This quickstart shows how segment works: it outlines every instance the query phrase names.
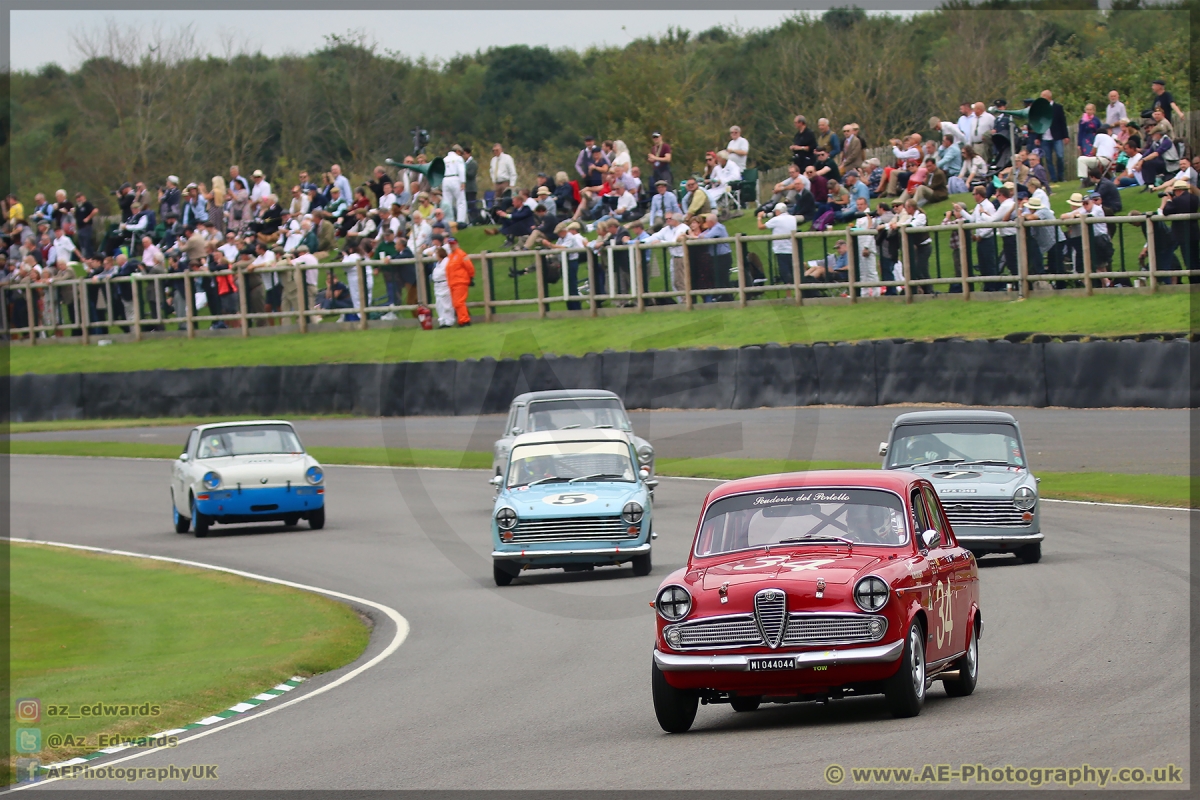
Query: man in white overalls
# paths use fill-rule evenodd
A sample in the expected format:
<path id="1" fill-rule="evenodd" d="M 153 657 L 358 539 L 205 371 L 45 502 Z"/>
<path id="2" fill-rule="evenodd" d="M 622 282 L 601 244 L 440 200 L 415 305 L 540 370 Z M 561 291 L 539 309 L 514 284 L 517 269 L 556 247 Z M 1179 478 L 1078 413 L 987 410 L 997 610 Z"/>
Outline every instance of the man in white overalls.
<path id="1" fill-rule="evenodd" d="M 857 231 L 865 231 L 865 234 L 856 235 L 856 244 L 859 269 L 858 280 L 865 283 L 878 281 L 877 258 L 877 245 L 875 237 L 874 220 L 870 213 L 868 199 L 859 196 L 856 200 L 856 208 L 860 216 L 856 219 L 853 227 Z M 882 292 L 882 288 L 860 288 L 860 296 L 879 296 Z"/>

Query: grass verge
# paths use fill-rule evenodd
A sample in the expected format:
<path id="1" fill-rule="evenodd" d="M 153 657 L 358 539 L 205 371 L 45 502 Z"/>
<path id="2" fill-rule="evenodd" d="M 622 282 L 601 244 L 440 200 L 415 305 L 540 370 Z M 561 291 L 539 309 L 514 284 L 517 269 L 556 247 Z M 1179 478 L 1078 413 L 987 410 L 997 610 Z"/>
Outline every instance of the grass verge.
<path id="1" fill-rule="evenodd" d="M 190 723 L 249 698 L 291 676 L 328 672 L 354 660 L 367 647 L 368 631 L 351 608 L 318 595 L 229 575 L 166 563 L 15 543 L 10 549 L 11 681 L 0 691 L 13 693 L 2 700 L 10 709 L 15 698 L 38 698 L 41 702 L 42 763 L 49 763 L 96 751 L 99 735 L 147 735 Z M 76 715 L 82 705 L 100 702 L 158 706 L 158 714 L 115 718 L 85 716 L 72 720 L 47 715 L 49 705 L 66 706 Z M 81 746 L 44 747 L 52 733 L 84 739 Z M 12 763 L 5 780 L 12 782 Z"/>
<path id="2" fill-rule="evenodd" d="M 1041 495 L 1049 499 L 1064 499 L 1189 508 L 1192 503 L 1192 485 L 1188 476 L 1086 472 L 1038 472 Z M 491 469 L 491 453 L 467 451 L 341 447 L 313 447 L 308 450 L 324 464 L 481 469 Z M 690 459 L 662 458 L 656 463 L 657 474 L 668 477 L 694 477 L 727 480 L 779 472 L 825 469 L 876 469 L 879 463 L 834 461 L 796 461 L 771 459 L 703 458 Z M 110 457 L 175 458 L 179 452 L 179 446 L 163 444 L 109 442 L 39 441 L 9 441 L 12 454 Z"/>
<path id="3" fill-rule="evenodd" d="M 911 304 L 888 299 L 852 305 L 776 305 L 745 308 L 698 308 L 691 312 L 624 314 L 609 317 L 503 321 L 461 329 L 427 332 L 412 328 L 398 328 L 234 338 L 163 339 L 136 343 L 117 343 L 104 348 L 67 345 L 42 339 L 36 348 L 15 344 L 8 349 L 10 374 L 39 373 L 44 374 L 326 363 L 379 363 L 492 357 L 513 358 L 526 354 L 578 355 L 606 350 L 633 351 L 679 347 L 733 347 L 770 342 L 785 344 L 890 338 L 931 339 L 940 337 L 995 338 L 1019 331 L 1105 336 L 1189 330 L 1189 293 L 1166 293 L 1153 295 L 1036 296 L 1026 300 L 965 302 L 947 297 Z"/>

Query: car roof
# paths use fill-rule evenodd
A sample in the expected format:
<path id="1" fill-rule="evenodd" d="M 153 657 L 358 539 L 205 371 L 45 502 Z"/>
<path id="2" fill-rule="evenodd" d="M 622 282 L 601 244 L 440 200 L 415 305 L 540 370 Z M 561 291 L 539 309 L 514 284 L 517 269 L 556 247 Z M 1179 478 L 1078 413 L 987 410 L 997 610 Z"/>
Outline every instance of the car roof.
<path id="1" fill-rule="evenodd" d="M 770 474 L 729 481 L 713 489 L 706 499 L 706 504 L 726 496 L 757 491 L 771 491 L 823 487 L 854 487 L 879 488 L 905 494 L 910 486 L 923 479 L 914 473 L 886 470 L 818 470 L 812 471 Z"/>
<path id="2" fill-rule="evenodd" d="M 925 424 L 951 422 L 1003 423 L 1015 424 L 1017 420 L 1010 413 L 988 410 L 969 410 L 937 410 L 910 412 L 902 414 L 896 417 L 893 423 L 893 427 L 904 424 Z"/>
<path id="3" fill-rule="evenodd" d="M 527 403 L 535 401 L 593 398 L 620 399 L 618 395 L 610 391 L 599 389 L 564 389 L 562 390 L 552 390 L 529 392 L 521 394 L 514 398 L 513 403 Z"/>
<path id="4" fill-rule="evenodd" d="M 197 429 L 203 431 L 213 429 L 229 427 L 253 425 L 286 425 L 292 428 L 292 423 L 284 420 L 259 419 L 261 420 L 246 420 L 204 424 L 196 426 Z"/>
<path id="5" fill-rule="evenodd" d="M 519 445 L 575 441 L 618 441 L 629 442 L 629 435 L 623 431 L 608 429 L 567 429 L 526 433 L 516 437 L 513 443 L 514 448 Z"/>

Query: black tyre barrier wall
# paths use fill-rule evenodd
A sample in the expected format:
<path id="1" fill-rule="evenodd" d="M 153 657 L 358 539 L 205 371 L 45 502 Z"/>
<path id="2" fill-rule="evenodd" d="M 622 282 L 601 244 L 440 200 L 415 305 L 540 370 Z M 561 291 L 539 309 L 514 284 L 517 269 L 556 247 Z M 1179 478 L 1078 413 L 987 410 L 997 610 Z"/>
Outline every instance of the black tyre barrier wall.
<path id="1" fill-rule="evenodd" d="M 583 356 L 375 364 L 348 364 L 15 376 L 6 379 L 11 421 L 226 415 L 276 416 L 335 413 L 371 416 L 464 415 L 505 412 L 513 396 L 526 391 L 568 388 L 605 388 L 621 394 L 628 408 L 744 408 L 831 404 L 867 406 L 906 403 L 950 403 L 963 405 L 1194 408 L 1190 385 L 1190 362 L 1199 357 L 1194 343 L 1178 340 L 1017 343 L 1001 340 L 922 342 L 897 341 L 688 350 L 608 351 Z"/>

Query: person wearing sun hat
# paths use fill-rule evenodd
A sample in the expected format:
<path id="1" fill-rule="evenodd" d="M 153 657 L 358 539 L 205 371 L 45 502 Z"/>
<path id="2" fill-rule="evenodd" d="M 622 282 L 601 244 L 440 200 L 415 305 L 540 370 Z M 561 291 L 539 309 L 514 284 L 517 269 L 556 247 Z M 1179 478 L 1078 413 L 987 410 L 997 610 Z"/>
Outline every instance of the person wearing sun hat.
<path id="1" fill-rule="evenodd" d="M 1026 229 L 1028 240 L 1027 252 L 1029 260 L 1029 274 L 1040 274 L 1047 272 L 1054 274 L 1062 274 L 1062 260 L 1061 243 L 1063 239 L 1060 228 L 1054 226 L 1031 226 Z M 1025 201 L 1022 210 L 1024 219 L 1028 222 L 1053 220 L 1056 216 L 1040 196 L 1034 195 Z"/>
<path id="2" fill-rule="evenodd" d="M 1080 225 L 1071 225 L 1064 230 L 1068 248 L 1072 251 L 1073 272 L 1078 273 L 1083 272 L 1082 251 L 1082 231 Z M 1064 220 L 1071 219 L 1078 219 L 1086 215 L 1083 209 L 1084 197 L 1080 192 L 1075 192 L 1069 198 L 1067 202 L 1071 210 L 1063 213 L 1060 218 Z"/>
<path id="3" fill-rule="evenodd" d="M 1171 231 L 1175 246 L 1179 248 L 1185 268 L 1190 270 L 1200 268 L 1200 224 L 1195 220 L 1171 220 Z M 1177 178 L 1171 184 L 1170 194 L 1164 194 L 1160 207 L 1161 213 L 1167 216 L 1179 214 L 1193 214 L 1200 211 L 1200 198 L 1192 190 L 1191 184 L 1186 180 Z"/>

